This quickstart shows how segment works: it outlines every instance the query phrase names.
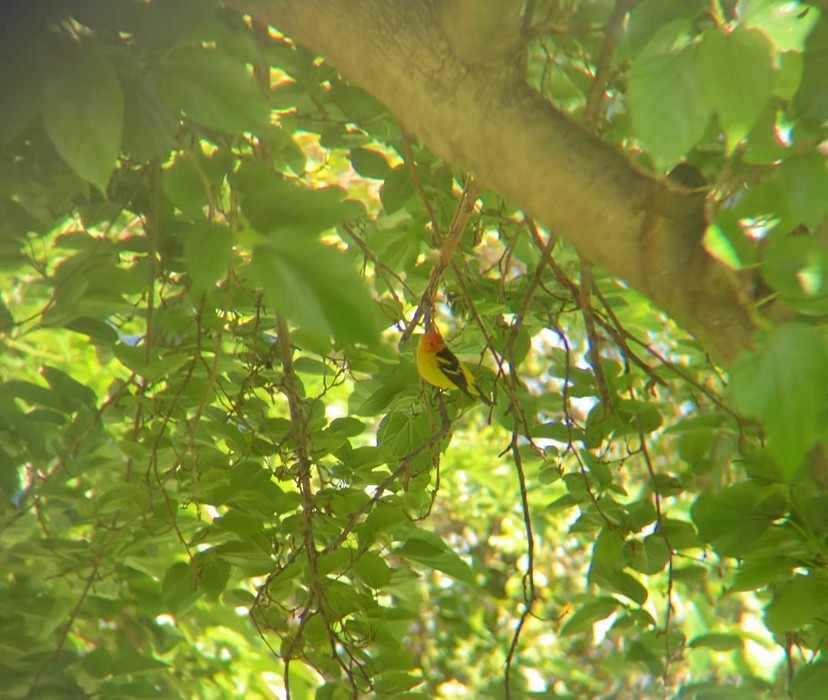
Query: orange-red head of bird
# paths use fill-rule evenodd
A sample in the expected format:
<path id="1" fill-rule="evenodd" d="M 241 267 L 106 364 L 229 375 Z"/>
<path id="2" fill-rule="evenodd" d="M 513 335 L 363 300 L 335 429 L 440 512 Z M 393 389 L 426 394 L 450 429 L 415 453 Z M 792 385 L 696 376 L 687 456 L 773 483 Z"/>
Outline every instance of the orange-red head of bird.
<path id="1" fill-rule="evenodd" d="M 437 331 L 428 331 L 420 337 L 419 348 L 421 352 L 430 353 L 436 353 L 443 349 L 444 345 L 444 341 L 442 335 Z"/>

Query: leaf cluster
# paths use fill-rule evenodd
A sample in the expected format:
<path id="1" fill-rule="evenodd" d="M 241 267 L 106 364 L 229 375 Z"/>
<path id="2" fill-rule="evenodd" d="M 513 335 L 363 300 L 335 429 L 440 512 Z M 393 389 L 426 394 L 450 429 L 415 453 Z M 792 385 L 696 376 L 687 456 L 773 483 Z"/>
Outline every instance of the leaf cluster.
<path id="1" fill-rule="evenodd" d="M 344 81 L 324 59 L 208 0 L 72 0 L 10 10 L 0 32 L 0 266 L 0 636 L 2 697 L 234 697 L 271 697 L 275 686 L 293 698 L 446 697 L 462 688 L 477 697 L 821 697 L 828 598 L 826 297 L 824 124 L 825 20 L 814 6 L 754 0 L 728 18 L 703 3 L 644 0 L 630 14 L 596 131 L 657 168 L 684 157 L 716 183 L 710 249 L 757 274 L 776 316 L 759 307 L 766 329 L 727 375 L 646 299 L 579 257 L 494 193 L 480 188 L 471 211 L 462 209 L 470 178 L 413 141 L 375 99 Z M 526 70 L 539 89 L 576 118 L 585 111 L 611 3 L 535 2 Z M 428 307 L 496 403 L 492 410 L 420 386 L 411 360 L 412 321 Z M 459 216 L 469 220 L 432 300 L 430 276 Z"/>

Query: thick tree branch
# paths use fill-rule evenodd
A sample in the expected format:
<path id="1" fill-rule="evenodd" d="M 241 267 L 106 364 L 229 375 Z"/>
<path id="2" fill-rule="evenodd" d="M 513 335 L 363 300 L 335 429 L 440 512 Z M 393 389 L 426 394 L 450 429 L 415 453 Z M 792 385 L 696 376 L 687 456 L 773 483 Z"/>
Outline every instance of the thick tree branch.
<path id="1" fill-rule="evenodd" d="M 225 0 L 231 5 L 271 24 L 301 44 L 323 56 L 347 78 L 376 97 L 394 113 L 405 129 L 441 157 L 467 170 L 572 245 L 584 256 L 641 291 L 691 333 L 721 361 L 730 362 L 750 341 L 751 321 L 737 282 L 729 270 L 706 254 L 700 243 L 705 226 L 704 199 L 699 194 L 641 172 L 620 153 L 577 126 L 521 81 L 516 80 L 511 65 L 499 70 L 460 59 L 456 39 L 444 31 L 452 0 L 275 0 L 268 2 Z"/>
<path id="2" fill-rule="evenodd" d="M 454 0 L 442 3 L 443 30 L 450 40 L 453 50 L 462 61 L 470 65 L 490 65 L 494 62 L 514 60 L 523 47 L 524 3 L 519 0 Z"/>

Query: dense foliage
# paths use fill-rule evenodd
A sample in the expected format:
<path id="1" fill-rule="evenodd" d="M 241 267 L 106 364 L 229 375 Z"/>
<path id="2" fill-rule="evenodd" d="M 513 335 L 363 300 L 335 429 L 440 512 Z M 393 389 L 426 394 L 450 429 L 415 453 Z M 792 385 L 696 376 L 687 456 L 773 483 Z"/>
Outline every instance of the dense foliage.
<path id="1" fill-rule="evenodd" d="M 757 319 L 756 345 L 731 368 L 718 368 L 696 342 L 624 283 L 589 265 L 515 207 L 408 137 L 385 108 L 290 40 L 208 0 L 65 0 L 3 4 L 0 35 L 0 690 L 3 698 L 433 698 L 823 698 L 828 669 L 822 650 L 828 630 L 828 366 L 824 320 L 828 317 L 828 21 L 814 4 L 773 1 L 645 0 L 615 14 L 610 0 L 537 0 L 526 23 L 526 77 L 554 103 L 581 122 L 606 36 L 619 40 L 601 68 L 606 87 L 590 128 L 645 168 L 663 174 L 684 158 L 710 182 L 708 248 L 737 270 Z M 424 316 L 432 316 L 496 401 L 494 409 L 419 384 L 411 350 Z"/>

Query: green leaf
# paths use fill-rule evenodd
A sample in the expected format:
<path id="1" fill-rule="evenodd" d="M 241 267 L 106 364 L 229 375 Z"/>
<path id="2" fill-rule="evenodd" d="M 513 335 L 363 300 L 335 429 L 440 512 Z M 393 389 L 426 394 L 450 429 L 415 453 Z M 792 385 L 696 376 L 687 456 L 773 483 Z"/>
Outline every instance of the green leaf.
<path id="1" fill-rule="evenodd" d="M 651 632 L 640 635 L 629 643 L 629 648 L 626 656 L 626 660 L 635 662 L 643 666 L 646 671 L 653 676 L 657 676 L 661 670 L 663 662 L 663 649 L 664 643 L 663 638 L 660 634 L 657 639 L 654 633 Z M 692 700 L 699 700 L 695 696 Z"/>
<path id="2" fill-rule="evenodd" d="M 323 362 L 314 358 L 305 356 L 300 356 L 294 362 L 294 368 L 298 374 L 316 376 L 329 376 L 332 371 L 331 367 Z"/>
<path id="3" fill-rule="evenodd" d="M 13 315 L 7 305 L 0 298 L 0 333 L 6 333 L 13 328 L 15 323 Z"/>
<path id="4" fill-rule="evenodd" d="M 778 110 L 772 99 L 759 117 L 753 129 L 744 143 L 741 158 L 746 164 L 769 164 L 777 162 L 790 155 L 785 145 L 779 141 L 779 134 L 777 124 Z M 754 242 L 746 236 L 739 225 L 738 209 L 719 209 L 715 216 L 716 223 L 722 227 L 723 231 L 744 262 L 755 256 Z M 796 63 L 801 64 L 797 71 L 801 74 L 802 57 L 797 54 L 795 59 L 785 58 L 782 62 L 782 69 L 775 88 L 775 94 L 789 101 L 791 99 L 780 94 L 787 86 L 787 82 L 792 79 L 791 73 L 793 69 L 791 64 Z M 797 85 L 801 76 L 796 75 Z M 786 58 L 792 54 L 785 54 Z"/>
<path id="5" fill-rule="evenodd" d="M 738 687 L 722 683 L 710 682 L 703 682 L 684 685 L 681 693 L 678 697 L 682 700 L 754 700 L 767 695 L 768 687 Z"/>
<path id="6" fill-rule="evenodd" d="M 785 581 L 790 578 L 792 569 L 798 564 L 795 560 L 781 555 L 779 551 L 774 550 L 768 551 L 760 544 L 759 549 L 743 560 L 732 582 L 731 590 L 738 591 L 747 591 L 766 586 L 770 583 Z"/>
<path id="7" fill-rule="evenodd" d="M 376 539 L 379 534 L 385 534 L 396 531 L 398 528 L 407 526 L 408 522 L 408 518 L 404 510 L 399 506 L 381 502 L 377 507 L 369 513 L 361 530 L 360 537 L 360 541 L 364 544 L 371 543 Z"/>
<path id="8" fill-rule="evenodd" d="M 124 83 L 124 102 L 125 106 L 124 119 L 123 145 L 124 151 L 130 154 L 137 161 L 148 161 L 165 156 L 171 148 L 180 124 L 178 111 L 170 107 L 157 92 L 154 86 L 145 80 L 131 80 Z"/>
<path id="9" fill-rule="evenodd" d="M 123 365 L 151 382 L 160 380 L 168 377 L 187 363 L 192 362 L 192 358 L 188 353 L 178 352 L 162 357 L 155 356 L 151 353 L 148 359 L 144 346 L 133 346 L 120 343 L 114 349 L 114 355 Z"/>
<path id="10" fill-rule="evenodd" d="M 144 488 L 134 484 L 124 483 L 109 489 L 95 500 L 96 512 L 101 516 L 110 516 L 120 512 L 122 516 L 127 513 L 136 514 L 146 509 L 151 499 Z"/>
<path id="11" fill-rule="evenodd" d="M 193 120 L 208 127 L 231 133 L 254 131 L 264 128 L 268 121 L 269 111 L 264 97 L 243 63 L 216 49 L 186 47 L 175 50 L 150 67 L 146 75 L 147 81 L 164 99 L 169 106 L 184 113 Z"/>
<path id="12" fill-rule="evenodd" d="M 87 673 L 93 678 L 103 678 L 110 674 L 111 660 L 111 655 L 108 650 L 104 648 L 92 650 L 84 656 L 81 663 L 84 670 Z"/>
<path id="13" fill-rule="evenodd" d="M 377 308 L 348 259 L 335 249 L 311 238 L 299 237 L 271 236 L 266 245 L 254 248 L 251 272 L 263 290 L 265 299 L 276 311 L 309 331 L 337 338 L 371 345 L 376 344 L 379 319 Z"/>
<path id="14" fill-rule="evenodd" d="M 762 30 L 779 51 L 802 51 L 806 39 L 819 19 L 819 12 L 813 7 L 809 8 L 799 1 L 783 2 L 776 0 L 741 0 L 739 11 L 740 17 L 744 25 Z"/>
<path id="15" fill-rule="evenodd" d="M 396 166 L 386 178 L 380 190 L 380 197 L 384 209 L 387 214 L 391 214 L 399 209 L 414 195 L 415 189 L 409 168 L 403 164 Z"/>
<path id="16" fill-rule="evenodd" d="M 150 655 L 140 652 L 136 649 L 121 649 L 113 654 L 107 649 L 95 649 L 84 656 L 82 662 L 84 670 L 94 678 L 104 678 L 110 676 L 119 676 L 155 670 L 168 669 L 168 665 Z"/>
<path id="17" fill-rule="evenodd" d="M 355 418 L 349 416 L 345 417 L 335 418 L 324 432 L 346 437 L 355 437 L 362 434 L 366 430 L 366 425 L 361 421 Z"/>
<path id="18" fill-rule="evenodd" d="M 789 323 L 775 328 L 759 349 L 742 355 L 732 370 L 731 390 L 737 408 L 744 416 L 762 419 L 767 432 L 769 453 L 778 461 L 784 475 L 789 478 L 797 471 L 816 438 L 821 412 L 824 406 L 828 381 L 828 350 L 824 339 L 817 328 L 798 323 Z"/>
<path id="19" fill-rule="evenodd" d="M 38 384 L 24 380 L 11 380 L 0 385 L 3 395 L 8 396 L 13 396 L 22 399 L 31 406 L 44 406 L 53 408 L 59 411 L 65 411 L 66 407 L 65 403 L 54 389 L 50 387 L 48 388 Z"/>
<path id="20" fill-rule="evenodd" d="M 766 609 L 765 614 L 765 623 L 773 633 L 795 632 L 807 625 L 815 622 L 828 612 L 828 582 L 823 578 L 817 575 L 804 576 L 797 575 L 782 586 Z"/>
<path id="21" fill-rule="evenodd" d="M 0 147 L 10 142 L 31 125 L 41 112 L 44 88 L 51 69 L 45 59 L 42 42 L 16 47 L 16 51 L 7 53 L 3 77 L 4 89 L 0 91 L 0 113 L 3 117 L 0 121 Z"/>
<path id="22" fill-rule="evenodd" d="M 377 225 L 375 229 L 369 229 L 366 241 L 372 251 L 392 269 L 398 272 L 410 270 L 416 263 L 417 258 L 424 243 L 421 229 L 416 222 L 406 219 L 400 222 L 393 223 L 400 215 L 390 217 L 382 217 L 377 220 Z M 384 283 L 383 279 L 377 278 L 377 284 Z"/>
<path id="23" fill-rule="evenodd" d="M 617 533 L 610 528 L 604 527 L 595 542 L 593 549 L 592 562 L 592 566 L 601 566 L 611 568 L 623 565 L 624 559 L 622 552 L 625 544 L 623 538 Z"/>
<path id="24" fill-rule="evenodd" d="M 401 362 L 389 372 L 382 373 L 373 381 L 358 382 L 349 400 L 351 414 L 366 416 L 376 416 L 386 411 L 396 398 L 410 388 L 416 385 L 417 377 L 416 371 L 411 362 Z"/>
<path id="25" fill-rule="evenodd" d="M 763 252 L 760 271 L 764 280 L 775 290 L 786 303 L 802 313 L 816 314 L 828 312 L 828 249 L 812 236 L 774 236 L 767 244 Z"/>
<path id="26" fill-rule="evenodd" d="M 76 317 L 65 323 L 64 327 L 72 331 L 85 335 L 94 343 L 107 347 L 115 345 L 118 340 L 118 335 L 116 330 L 110 325 L 104 321 L 84 316 Z"/>
<path id="27" fill-rule="evenodd" d="M 384 180 L 391 174 L 391 168 L 383 154 L 378 151 L 371 149 L 357 147 L 350 150 L 349 158 L 355 171 L 363 177 Z"/>
<path id="28" fill-rule="evenodd" d="M 564 624 L 560 632 L 560 636 L 565 636 L 580 633 L 591 629 L 595 623 L 608 617 L 619 608 L 619 603 L 615 598 L 609 597 L 600 597 L 588 603 L 577 607 L 574 613 Z"/>
<path id="29" fill-rule="evenodd" d="M 648 575 L 656 574 L 667 566 L 670 558 L 670 550 L 661 534 L 654 534 L 645 538 L 643 544 L 635 540 L 628 542 L 625 546 L 625 551 L 630 567 L 641 573 Z"/>
<path id="30" fill-rule="evenodd" d="M 191 276 L 196 287 L 205 290 L 214 287 L 216 283 L 224 277 L 231 261 L 233 242 L 232 233 L 227 227 L 211 222 L 200 222 L 182 232 L 184 260 L 187 269 Z"/>
<path id="31" fill-rule="evenodd" d="M 468 564 L 453 551 L 435 534 L 418 530 L 409 535 L 404 545 L 396 551 L 396 554 L 410 561 L 425 565 L 448 575 L 461 583 L 471 586 L 474 582 L 474 574 Z"/>
<path id="32" fill-rule="evenodd" d="M 648 596 L 647 589 L 636 579 L 622 570 L 627 561 L 624 552 L 625 543 L 619 534 L 605 526 L 601 531 L 594 545 L 592 559 L 588 575 L 589 582 L 641 604 L 645 602 Z"/>
<path id="33" fill-rule="evenodd" d="M 560 466 L 557 461 L 544 462 L 538 472 L 538 482 L 543 485 L 546 485 L 554 483 L 561 479 L 562 475 Z"/>
<path id="34" fill-rule="evenodd" d="M 730 651 L 741 648 L 743 644 L 743 639 L 738 634 L 718 633 L 707 633 L 696 637 L 689 642 L 688 646 L 692 648 L 706 648 L 722 652 Z"/>
<path id="35" fill-rule="evenodd" d="M 828 162 L 823 154 L 812 152 L 804 155 L 786 158 L 776 170 L 776 181 L 783 196 L 785 204 L 794 221 L 803 223 L 810 227 L 817 228 L 828 213 L 828 197 L 823 196 L 828 189 Z"/>
<path id="36" fill-rule="evenodd" d="M 189 218 L 198 220 L 203 219 L 203 212 L 209 201 L 208 196 L 206 179 L 201 166 L 192 155 L 183 154 L 178 156 L 171 165 L 163 169 L 161 180 L 163 192 L 170 202 Z"/>
<path id="37" fill-rule="evenodd" d="M 566 444 L 579 435 L 580 431 L 574 428 L 568 427 L 563 423 L 559 421 L 552 421 L 539 425 L 533 425 L 531 431 L 532 437 L 551 439 Z"/>
<path id="38" fill-rule="evenodd" d="M 369 551 L 361 555 L 354 564 L 353 569 L 355 574 L 367 585 L 371 588 L 376 590 L 387 586 L 391 581 L 391 570 L 383 558 L 374 552 Z"/>
<path id="39" fill-rule="evenodd" d="M 828 22 L 823 21 L 817 23 L 814 29 L 809 35 L 806 42 L 806 50 L 803 55 L 803 66 L 801 83 L 794 104 L 800 117 L 818 122 L 822 122 L 828 119 L 828 71 L 824 70 L 828 58 Z"/>
<path id="40" fill-rule="evenodd" d="M 247 537 L 243 540 L 235 540 L 223 543 L 215 547 L 213 551 L 229 564 L 239 568 L 246 576 L 256 576 L 268 573 L 273 570 L 273 561 L 269 555 L 254 538 Z"/>
<path id="41" fill-rule="evenodd" d="M 422 445 L 433 432 L 427 415 L 423 414 L 413 416 L 406 412 L 398 411 L 391 411 L 381 422 L 377 434 L 377 444 L 390 450 L 392 454 L 400 458 L 404 457 Z"/>
<path id="42" fill-rule="evenodd" d="M 582 458 L 595 482 L 601 490 L 605 489 L 612 483 L 613 477 L 611 469 L 605 462 L 598 458 L 591 451 L 585 450 L 582 453 Z"/>
<path id="43" fill-rule="evenodd" d="M 728 149 L 732 150 L 739 141 L 749 133 L 772 94 L 776 81 L 776 76 L 771 45 L 765 35 L 759 30 L 748 30 L 738 27 L 727 34 L 717 28 L 706 31 L 703 37 L 699 53 L 700 76 L 704 97 L 715 109 L 722 127 L 728 138 Z"/>
<path id="44" fill-rule="evenodd" d="M 269 154 L 275 167 L 281 171 L 287 168 L 299 177 L 304 177 L 306 169 L 308 156 L 290 133 L 281 126 L 270 124 L 263 132 L 262 138 L 266 140 Z"/>
<path id="45" fill-rule="evenodd" d="M 744 266 L 731 240 L 723 230 L 716 224 L 711 224 L 706 228 L 703 240 L 703 246 L 713 256 L 733 269 L 737 270 L 741 270 Z"/>
<path id="46" fill-rule="evenodd" d="M 364 215 L 364 208 L 353 201 L 343 201 L 347 193 L 339 187 L 314 189 L 275 175 L 259 164 L 244 164 L 231 178 L 233 186 L 238 192 L 246 218 L 254 228 L 264 235 L 272 231 L 287 232 L 307 237 L 333 228 L 345 219 L 354 218 Z"/>
<path id="47" fill-rule="evenodd" d="M 78 408 L 83 406 L 90 409 L 95 410 L 97 406 L 97 396 L 91 388 L 79 382 L 58 368 L 44 366 L 41 371 L 42 375 L 53 390 L 68 404 Z"/>
<path id="48" fill-rule="evenodd" d="M 714 546 L 719 553 L 725 556 L 742 556 L 750 552 L 754 543 L 773 522 L 786 514 L 789 507 L 784 488 L 779 485 L 760 486 L 753 482 L 743 482 L 717 492 L 708 491 L 701 493 L 691 508 L 691 515 L 703 540 Z"/>
<path id="49" fill-rule="evenodd" d="M 792 683 L 792 688 L 794 696 L 797 700 L 824 700 L 826 686 L 828 686 L 828 661 L 823 659 L 818 661 L 800 666 L 797 670 Z"/>
<path id="50" fill-rule="evenodd" d="M 212 550 L 205 550 L 196 554 L 193 561 L 199 586 L 210 598 L 216 599 L 225 589 L 229 580 L 232 568 L 230 564 Z"/>
<path id="51" fill-rule="evenodd" d="M 397 671 L 383 672 L 376 676 L 374 684 L 378 693 L 387 697 L 399 697 L 403 692 L 423 683 L 422 677 Z"/>
<path id="52" fill-rule="evenodd" d="M 590 570 L 590 582 L 595 584 L 605 589 L 623 596 L 642 606 L 647 600 L 648 596 L 648 590 L 639 581 L 629 574 L 618 569 L 611 569 L 599 568 Z"/>
<path id="53" fill-rule="evenodd" d="M 371 121 L 376 120 L 387 112 L 386 108 L 381 104 L 369 93 L 341 80 L 334 83 L 329 94 L 329 99 L 341 110 L 347 121 Z"/>
<path id="54" fill-rule="evenodd" d="M 673 518 L 666 517 L 661 519 L 661 531 L 670 543 L 670 545 L 674 550 L 678 550 L 690 548 L 697 548 L 703 546 L 695 529 L 691 523 Z"/>
<path id="55" fill-rule="evenodd" d="M 617 404 L 620 417 L 626 421 L 629 421 L 636 432 L 641 431 L 648 433 L 655 431 L 662 425 L 662 417 L 656 404 L 647 402 L 632 400 L 619 400 Z"/>
<path id="56" fill-rule="evenodd" d="M 804 61 L 801 53 L 787 52 L 778 57 L 779 63 L 779 68 L 776 81 L 774 88 L 774 95 L 789 103 L 794 97 L 801 83 Z M 773 101 L 766 108 L 766 114 L 769 107 L 773 108 Z M 775 115 L 775 110 L 771 109 L 771 113 Z M 780 144 L 777 141 L 777 148 Z M 760 125 L 762 120 L 760 117 Z"/>
<path id="57" fill-rule="evenodd" d="M 101 192 L 105 191 L 121 147 L 124 113 L 123 94 L 115 71 L 103 57 L 94 51 L 84 50 L 77 53 L 72 59 L 57 66 L 50 77 L 44 94 L 44 123 L 47 133 L 61 156 L 81 177 L 95 185 Z"/>
<path id="58" fill-rule="evenodd" d="M 163 578 L 161 590 L 166 609 L 173 614 L 180 614 L 185 612 L 201 597 L 202 593 L 198 587 L 196 579 L 190 566 L 183 562 L 176 562 L 168 568 Z"/>
<path id="59" fill-rule="evenodd" d="M 242 589 L 231 589 L 224 592 L 221 597 L 221 602 L 226 606 L 235 608 L 238 607 L 252 607 L 256 600 L 256 596 L 248 590 Z"/>
<path id="60" fill-rule="evenodd" d="M 20 474 L 18 470 L 18 465 L 14 457 L 0 446 L 0 497 L 8 499 L 20 489 Z"/>
<path id="61" fill-rule="evenodd" d="M 681 433 L 678 442 L 678 455 L 683 460 L 694 464 L 706 458 L 714 442 L 715 433 L 713 428 L 701 428 L 689 429 Z"/>
<path id="62" fill-rule="evenodd" d="M 660 167 L 667 167 L 688 151 L 701 138 L 710 120 L 713 107 L 703 98 L 702 79 L 698 66 L 697 49 L 688 39 L 689 26 L 683 21 L 676 21 L 662 28 L 651 40 L 632 66 L 629 79 L 629 98 L 635 135 L 649 148 Z"/>
<path id="63" fill-rule="evenodd" d="M 631 59 L 641 51 L 658 31 L 667 25 L 677 20 L 692 21 L 706 8 L 706 0 L 644 0 L 630 12 L 626 31 L 619 45 L 617 55 L 619 59 Z"/>

